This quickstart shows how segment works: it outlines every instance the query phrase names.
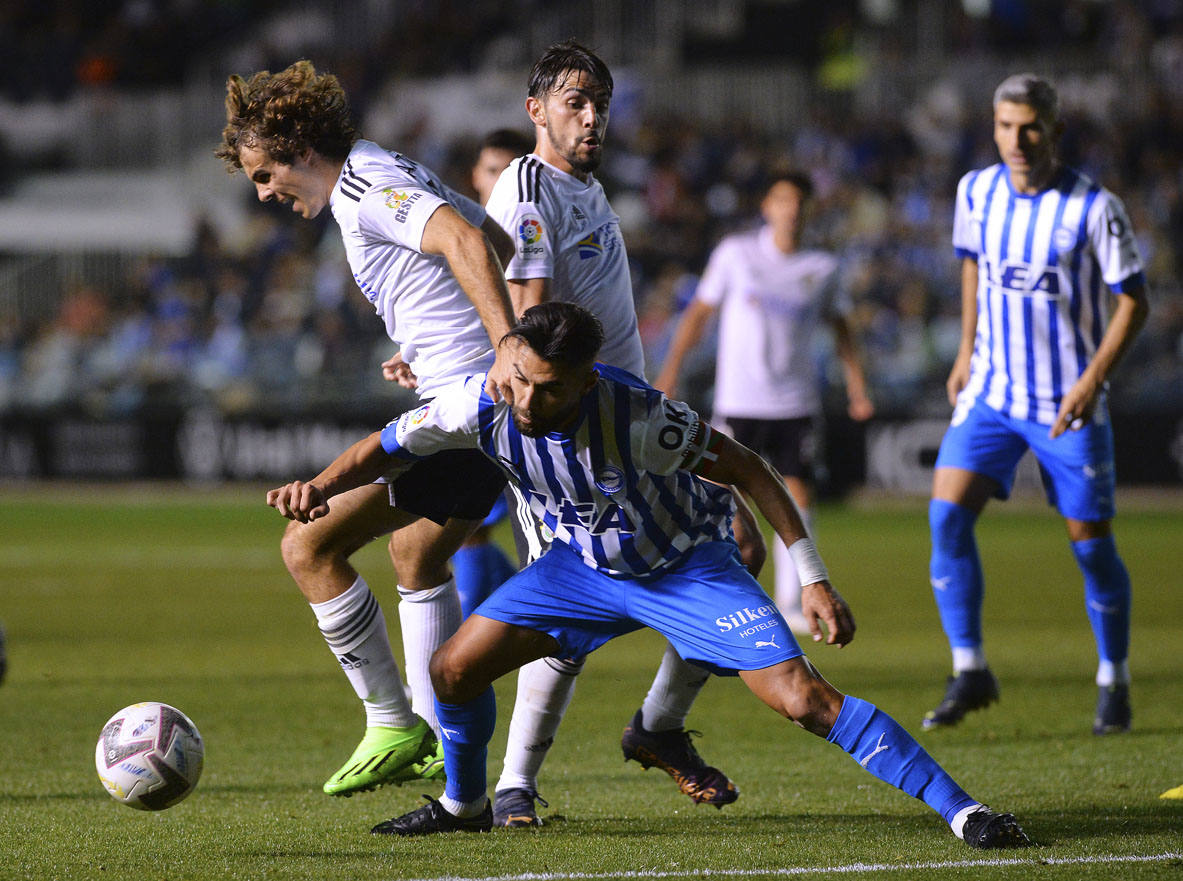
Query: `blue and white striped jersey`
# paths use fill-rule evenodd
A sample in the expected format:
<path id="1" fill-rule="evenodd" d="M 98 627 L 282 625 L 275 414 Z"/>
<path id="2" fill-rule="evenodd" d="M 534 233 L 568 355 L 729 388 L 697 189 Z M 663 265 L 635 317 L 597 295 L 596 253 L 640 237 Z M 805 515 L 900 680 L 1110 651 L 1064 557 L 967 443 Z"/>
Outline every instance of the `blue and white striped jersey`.
<path id="1" fill-rule="evenodd" d="M 965 412 L 976 399 L 1009 416 L 1049 425 L 1053 423 L 1062 397 L 1084 371 L 1100 343 L 1107 322 L 1109 290 L 1119 292 L 1132 283 L 1144 284 L 1142 262 L 1125 208 L 1117 197 L 1076 170 L 1063 167 L 1049 186 L 1035 195 L 1016 194 L 1005 166 L 1001 163 L 966 174 L 959 182 L 952 239 L 957 255 L 978 260 L 978 318 L 970 380 L 958 399 L 958 412 Z"/>
<path id="2" fill-rule="evenodd" d="M 625 371 L 597 364 L 600 379 L 581 401 L 580 419 L 572 430 L 531 439 L 520 434 L 504 401 L 495 403 L 484 393 L 484 374 L 473 376 L 462 386 L 451 386 L 432 401 L 388 424 L 381 435 L 384 450 L 403 459 L 418 459 L 446 448 L 478 447 L 501 466 L 529 502 L 533 514 L 592 568 L 611 576 L 645 576 L 676 564 L 689 549 L 701 543 L 728 538 L 734 505 L 729 489 L 702 480 L 690 472 L 708 443 L 710 427 L 683 403 L 673 401 Z"/>

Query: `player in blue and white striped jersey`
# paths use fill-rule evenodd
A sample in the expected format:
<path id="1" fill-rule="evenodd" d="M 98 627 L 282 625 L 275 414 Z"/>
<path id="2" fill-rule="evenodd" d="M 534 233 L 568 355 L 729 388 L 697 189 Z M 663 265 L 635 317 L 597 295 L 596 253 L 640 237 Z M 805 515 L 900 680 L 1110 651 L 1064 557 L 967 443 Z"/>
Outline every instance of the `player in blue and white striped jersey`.
<path id="1" fill-rule="evenodd" d="M 510 359 L 513 405 L 487 397 L 480 374 L 351 447 L 310 483 L 294 482 L 268 492 L 268 503 L 293 520 L 312 521 L 330 514 L 329 499 L 389 470 L 393 461 L 413 462 L 444 449 L 480 449 L 503 468 L 556 533 L 550 550 L 495 591 L 436 653 L 431 662 L 447 770 L 445 794 L 417 810 L 374 826 L 374 833 L 403 835 L 490 830 L 494 819 L 486 782 L 487 745 L 495 724 L 493 680 L 540 656 L 584 656 L 614 637 L 648 626 L 663 634 L 684 659 L 720 673 L 737 674 L 760 699 L 810 732 L 840 746 L 868 772 L 928 804 L 972 847 L 1019 847 L 1030 843 L 1012 815 L 991 812 L 961 789 L 902 727 L 874 705 L 838 692 L 805 658 L 782 615 L 741 561 L 727 526 L 733 511 L 728 491 L 701 478 L 734 484 L 750 496 L 789 548 L 804 583 L 802 607 L 817 640 L 824 622 L 830 644 L 845 645 L 855 634 L 851 611 L 836 593 L 783 480 L 764 459 L 702 422 L 692 410 L 622 372 L 593 363 L 604 334 L 596 318 L 575 304 L 552 302 L 529 308 L 499 346 Z"/>
<path id="2" fill-rule="evenodd" d="M 1062 130 L 1056 93 L 1048 82 L 1030 73 L 1006 78 L 994 95 L 994 137 L 1002 162 L 965 175 L 958 187 L 952 244 L 962 261 L 962 341 L 947 386 L 954 413 L 936 461 L 930 515 L 933 548 L 929 573 L 943 624 L 952 649 L 954 670 L 943 701 L 923 720 L 926 728 L 956 724 L 968 712 L 997 700 L 998 686 L 986 663 L 981 632 L 983 577 L 972 530 L 989 496 L 1008 497 L 1019 458 L 1030 448 L 1039 461 L 1048 497 L 1065 519 L 1073 551 L 1084 577 L 1086 603 L 1100 658 L 1096 680 L 1100 690 L 1093 732 L 1102 734 L 1130 728 L 1128 651 L 1131 583 L 1112 536 L 1115 476 L 1106 379 L 1143 324 L 1148 311 L 1142 262 L 1121 200 L 1082 174 L 1058 162 L 1055 147 Z"/>

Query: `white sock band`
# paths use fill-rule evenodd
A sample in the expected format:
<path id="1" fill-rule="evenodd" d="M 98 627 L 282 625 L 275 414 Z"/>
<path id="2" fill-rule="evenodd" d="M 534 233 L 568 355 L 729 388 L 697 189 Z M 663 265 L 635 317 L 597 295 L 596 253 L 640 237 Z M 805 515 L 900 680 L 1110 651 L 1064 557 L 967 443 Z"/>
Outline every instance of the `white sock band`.
<path id="1" fill-rule="evenodd" d="M 439 798 L 440 804 L 451 814 L 456 817 L 465 818 L 475 817 L 482 813 L 489 800 L 485 795 L 472 802 L 462 802 L 444 795 Z"/>
<path id="2" fill-rule="evenodd" d="M 971 813 L 985 806 L 979 803 L 976 803 L 958 811 L 950 822 L 950 827 L 957 838 L 964 840 L 964 827 L 966 820 Z"/>
<path id="3" fill-rule="evenodd" d="M 1118 662 L 1102 660 L 1099 663 L 1096 678 L 1096 684 L 1101 687 L 1106 687 L 1114 685 L 1128 685 L 1130 681 L 1128 659 Z"/>
<path id="4" fill-rule="evenodd" d="M 972 647 L 951 647 L 954 674 L 966 671 L 973 671 L 986 670 L 988 666 L 983 649 L 980 645 Z"/>

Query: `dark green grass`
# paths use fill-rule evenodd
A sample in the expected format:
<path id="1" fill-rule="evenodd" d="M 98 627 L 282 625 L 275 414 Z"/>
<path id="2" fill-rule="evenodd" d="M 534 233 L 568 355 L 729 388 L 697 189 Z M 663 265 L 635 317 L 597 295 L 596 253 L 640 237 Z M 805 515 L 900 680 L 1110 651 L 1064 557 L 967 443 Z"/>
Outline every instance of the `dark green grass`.
<path id="1" fill-rule="evenodd" d="M 929 809 L 867 775 L 844 753 L 794 728 L 757 702 L 736 679 L 712 679 L 691 716 L 704 755 L 735 778 L 744 794 L 723 812 L 691 805 L 664 775 L 621 762 L 619 732 L 645 694 L 663 645 L 649 632 L 624 637 L 592 656 L 543 775 L 545 829 L 402 842 L 367 835 L 370 824 L 416 806 L 425 787 L 409 786 L 338 801 L 320 794 L 320 783 L 349 753 L 362 731 L 362 716 L 277 555 L 281 518 L 261 505 L 261 491 L 72 492 L 57 490 L 5 491 L 0 498 L 0 616 L 9 634 L 11 670 L 0 692 L 0 878 L 384 879 L 536 873 L 713 872 L 865 864 L 970 863 L 966 866 L 841 874 L 845 878 L 1180 878 L 1183 862 L 1063 863 L 1059 860 L 1183 852 L 1183 803 L 1160 800 L 1159 793 L 1182 783 L 1183 651 L 1183 512 L 1178 505 L 1121 513 L 1117 539 L 1134 578 L 1135 731 L 1127 737 L 1092 737 L 1095 656 L 1075 567 L 1059 520 L 1043 507 L 993 507 L 978 531 L 987 575 L 987 649 L 1002 686 L 1002 702 L 952 731 L 918 734 L 930 751 L 976 797 L 1018 814 L 1039 849 L 983 855 L 957 842 Z M 821 509 L 818 540 L 836 585 L 855 609 L 859 634 L 848 648 L 812 647 L 810 657 L 839 688 L 875 702 L 916 734 L 922 714 L 939 699 L 949 663 L 926 578 L 928 545 L 924 503 Z M 148 698 L 173 703 L 195 720 L 206 741 L 206 769 L 198 790 L 183 804 L 159 814 L 134 813 L 106 797 L 93 768 L 94 744 L 103 722 L 121 706 Z M 359 565 L 386 606 L 397 649 L 392 576 L 378 543 L 359 554 Z M 490 782 L 498 772 L 514 687 L 511 677 L 497 685 L 501 716 L 491 752 Z M 992 856 L 1025 861 L 1009 867 L 973 865 Z"/>

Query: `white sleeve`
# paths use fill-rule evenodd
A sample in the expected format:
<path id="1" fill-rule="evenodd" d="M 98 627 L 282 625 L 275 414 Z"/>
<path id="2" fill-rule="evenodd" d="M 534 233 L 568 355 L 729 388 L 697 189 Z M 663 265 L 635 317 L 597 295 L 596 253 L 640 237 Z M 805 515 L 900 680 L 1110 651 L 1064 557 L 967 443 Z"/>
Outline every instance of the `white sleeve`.
<path id="1" fill-rule="evenodd" d="M 444 199 L 422 186 L 410 185 L 397 185 L 371 189 L 361 198 L 358 214 L 358 225 L 363 235 L 392 242 L 420 253 L 423 231 L 429 219 L 440 206 L 446 203 Z"/>
<path id="2" fill-rule="evenodd" d="M 649 409 L 648 418 L 633 424 L 629 433 L 633 448 L 633 460 L 640 469 L 661 475 L 668 475 L 685 466 L 695 453 L 695 444 L 702 429 L 698 414 L 686 404 L 661 395 Z"/>
<path id="3" fill-rule="evenodd" d="M 977 257 L 980 249 L 980 227 L 973 223 L 969 199 L 970 182 L 975 176 L 971 173 L 962 177 L 958 185 L 955 207 L 952 242 L 957 257 Z"/>
<path id="4" fill-rule="evenodd" d="M 534 202 L 524 202 L 519 199 L 517 177 L 520 160 L 514 160 L 502 173 L 494 187 L 485 209 L 512 239 L 515 247 L 505 271 L 506 278 L 512 280 L 554 277 L 554 229 L 544 217 L 540 205 Z"/>
<path id="5" fill-rule="evenodd" d="M 729 283 L 729 274 L 728 267 L 730 263 L 727 256 L 730 249 L 730 243 L 725 239 L 716 246 L 709 259 L 706 267 L 695 291 L 694 298 L 714 307 L 718 307 L 726 294 Z"/>
<path id="6" fill-rule="evenodd" d="M 1143 271 L 1143 264 L 1134 234 L 1123 204 L 1116 196 L 1102 189 L 1102 197 L 1097 200 L 1088 222 L 1088 236 L 1102 273 L 1105 283 L 1116 290 L 1121 290 L 1121 283 Z"/>
<path id="7" fill-rule="evenodd" d="M 479 414 L 485 374 L 478 374 L 462 384 L 458 383 L 447 387 L 434 399 L 388 423 L 381 433 L 381 442 L 384 450 L 392 456 L 405 459 L 418 459 L 446 449 L 476 448 L 479 443 Z"/>

